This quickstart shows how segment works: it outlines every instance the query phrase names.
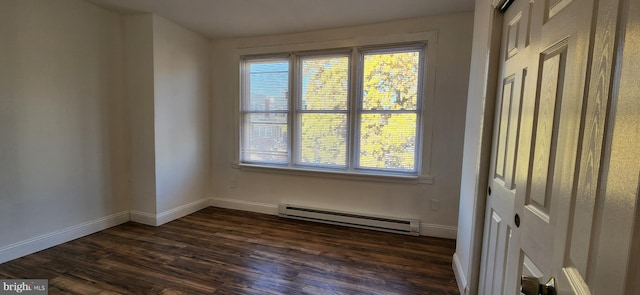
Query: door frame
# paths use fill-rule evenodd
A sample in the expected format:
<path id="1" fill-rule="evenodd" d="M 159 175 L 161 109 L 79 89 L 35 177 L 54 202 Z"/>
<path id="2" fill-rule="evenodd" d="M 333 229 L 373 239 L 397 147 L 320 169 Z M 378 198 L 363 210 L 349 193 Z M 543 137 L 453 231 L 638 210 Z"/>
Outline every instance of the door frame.
<path id="1" fill-rule="evenodd" d="M 470 128 L 474 128 L 477 133 L 472 136 L 465 135 L 465 153 L 463 157 L 462 185 L 473 182 L 472 193 L 468 196 L 462 192 L 465 188 L 461 188 L 457 246 L 456 252 L 453 257 L 453 268 L 457 283 L 461 294 L 477 294 L 479 286 L 487 195 L 493 138 L 496 96 L 498 92 L 500 50 L 502 39 L 502 31 L 503 15 L 496 8 L 505 0 L 475 0 L 474 30 L 471 67 L 467 105 L 467 122 L 465 133 L 469 132 Z M 483 81 L 474 85 L 470 77 Z M 476 122 L 470 122 L 470 114 L 479 110 L 472 119 Z M 473 167 L 473 171 L 465 171 L 469 166 Z M 471 151 L 467 153 L 467 145 L 471 146 Z M 465 221 L 472 223 L 464 225 Z M 464 236 L 467 232 L 471 236 Z M 468 225 L 471 229 L 465 230 Z"/>

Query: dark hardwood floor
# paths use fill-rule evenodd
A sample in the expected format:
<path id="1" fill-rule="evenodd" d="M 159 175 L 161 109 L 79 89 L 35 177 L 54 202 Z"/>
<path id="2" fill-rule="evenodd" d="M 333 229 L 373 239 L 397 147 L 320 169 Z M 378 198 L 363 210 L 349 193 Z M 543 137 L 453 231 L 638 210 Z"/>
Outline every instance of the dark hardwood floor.
<path id="1" fill-rule="evenodd" d="M 210 207 L 156 228 L 130 222 L 21 258 L 0 265 L 0 278 L 49 279 L 50 294 L 458 294 L 451 264 L 456 242 L 452 240 L 392 234 L 285 219 L 274 216 Z"/>

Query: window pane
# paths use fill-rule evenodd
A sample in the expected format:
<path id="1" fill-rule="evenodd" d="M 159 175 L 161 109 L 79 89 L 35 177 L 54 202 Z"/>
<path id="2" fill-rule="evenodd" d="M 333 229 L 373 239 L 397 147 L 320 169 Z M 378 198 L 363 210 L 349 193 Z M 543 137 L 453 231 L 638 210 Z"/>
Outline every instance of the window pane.
<path id="1" fill-rule="evenodd" d="M 302 58 L 302 93 L 301 110 L 346 110 L 348 97 L 349 58 L 345 56 L 340 57 L 324 57 Z"/>
<path id="2" fill-rule="evenodd" d="M 417 92 L 418 84 L 420 51 L 411 51 L 409 52 L 364 54 L 363 90 L 363 101 L 362 105 L 364 110 L 417 110 Z"/>
<path id="3" fill-rule="evenodd" d="M 244 137 L 242 155 L 242 160 L 252 162 L 265 162 L 286 163 L 288 156 L 287 114 L 281 113 L 276 113 L 254 114 L 246 114 L 243 133 Z"/>
<path id="4" fill-rule="evenodd" d="M 363 168 L 370 168 L 402 170 L 415 170 L 415 150 L 416 128 L 416 114 L 361 114 L 359 166 Z"/>
<path id="5" fill-rule="evenodd" d="M 346 164 L 347 124 L 347 114 L 329 114 L 307 113 L 300 115 L 301 119 L 301 124 L 299 140 L 299 144 L 300 164 L 315 165 L 334 165 L 345 166 Z"/>
<path id="6" fill-rule="evenodd" d="M 248 100 L 245 110 L 258 111 L 283 110 L 288 110 L 289 84 L 289 64 L 288 60 L 271 60 L 267 61 L 248 61 L 249 72 L 248 91 Z"/>

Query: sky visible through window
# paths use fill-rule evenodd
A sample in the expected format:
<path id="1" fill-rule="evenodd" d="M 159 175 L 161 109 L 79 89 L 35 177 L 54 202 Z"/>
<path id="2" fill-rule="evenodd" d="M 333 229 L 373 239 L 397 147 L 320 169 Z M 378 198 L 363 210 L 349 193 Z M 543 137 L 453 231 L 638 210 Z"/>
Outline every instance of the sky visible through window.
<path id="1" fill-rule="evenodd" d="M 280 61 L 272 62 L 254 63 L 250 65 L 250 78 L 251 110 L 265 110 L 265 102 L 273 104 L 268 106 L 270 110 L 288 110 L 288 101 L 287 97 L 289 88 L 289 65 L 288 61 Z"/>

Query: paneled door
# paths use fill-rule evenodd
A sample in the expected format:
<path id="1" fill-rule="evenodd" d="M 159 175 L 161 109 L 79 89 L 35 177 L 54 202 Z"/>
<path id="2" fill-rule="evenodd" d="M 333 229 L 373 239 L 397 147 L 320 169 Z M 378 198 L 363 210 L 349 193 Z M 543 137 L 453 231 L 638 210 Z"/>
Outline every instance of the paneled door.
<path id="1" fill-rule="evenodd" d="M 523 109 L 526 105 L 525 97 L 529 94 L 524 92 L 530 90 L 536 73 L 530 64 L 532 57 L 532 19 L 534 10 L 528 1 L 516 0 L 503 15 L 499 76 L 497 90 L 495 118 L 491 166 L 489 177 L 487 204 L 483 241 L 483 249 L 479 289 L 479 294 L 489 295 L 500 294 L 514 294 L 518 286 L 519 271 L 518 266 L 520 258 L 516 249 L 520 249 L 517 227 L 522 223 L 521 217 L 516 218 L 516 195 L 526 188 L 521 182 L 522 172 L 518 171 L 523 165 L 519 163 L 518 155 L 523 126 Z"/>
<path id="2" fill-rule="evenodd" d="M 618 4 L 618 0 L 514 0 L 502 16 L 502 31 L 499 74 L 497 91 L 491 167 L 485 220 L 479 294 L 521 294 L 521 276 L 536 278 L 543 284 L 553 277 L 558 294 L 590 294 L 590 285 L 596 269 L 603 265 L 596 265 L 595 236 L 602 228 L 598 227 L 599 211 L 603 205 L 597 203 L 599 185 L 602 175 L 605 151 L 609 98 L 611 82 Z M 608 265 L 612 268 L 624 265 Z"/>

